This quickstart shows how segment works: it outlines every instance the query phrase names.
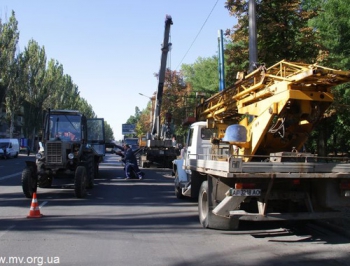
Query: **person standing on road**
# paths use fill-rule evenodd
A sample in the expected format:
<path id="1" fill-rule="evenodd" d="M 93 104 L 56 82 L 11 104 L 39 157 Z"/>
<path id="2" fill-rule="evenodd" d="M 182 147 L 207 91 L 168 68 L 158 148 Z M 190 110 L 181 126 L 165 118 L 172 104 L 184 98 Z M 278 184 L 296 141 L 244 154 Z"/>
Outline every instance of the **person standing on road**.
<path id="1" fill-rule="evenodd" d="M 125 171 L 126 179 L 129 179 L 131 171 L 134 170 L 139 179 L 142 179 L 144 175 L 145 174 L 139 170 L 141 169 L 139 169 L 136 157 L 130 146 L 127 144 L 125 144 L 122 146 L 117 145 L 115 146 L 124 152 L 119 151 L 115 153 L 123 157 L 123 160 L 125 164 Z"/>

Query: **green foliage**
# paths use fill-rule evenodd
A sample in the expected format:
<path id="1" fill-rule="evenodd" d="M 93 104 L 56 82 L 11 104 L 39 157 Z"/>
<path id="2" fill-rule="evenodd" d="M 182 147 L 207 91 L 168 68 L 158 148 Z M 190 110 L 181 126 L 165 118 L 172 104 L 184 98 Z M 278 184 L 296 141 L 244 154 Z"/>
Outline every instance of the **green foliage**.
<path id="1" fill-rule="evenodd" d="M 192 88 L 193 93 L 198 92 L 204 93 L 209 96 L 219 91 L 219 87 L 218 64 L 218 56 L 213 56 L 209 58 L 205 58 L 199 57 L 194 64 L 189 65 L 183 64 L 181 68 L 181 71 L 184 77 L 184 81 Z"/>
<path id="2" fill-rule="evenodd" d="M 321 10 L 318 16 L 310 20 L 309 23 L 320 35 L 320 48 L 318 56 L 318 61 L 327 66 L 338 69 L 350 69 L 350 19 L 350 7 L 348 1 L 344 0 L 328 0 L 314 3 L 310 1 L 313 7 Z M 350 84 L 345 84 L 332 89 L 335 99 L 330 109 L 328 117 L 322 121 L 311 136 L 308 145 L 321 154 L 320 147 L 325 147 L 329 153 L 337 154 L 338 152 L 349 153 L 350 149 L 350 118 L 349 114 L 350 100 Z"/>
<path id="3" fill-rule="evenodd" d="M 51 59 L 47 62 L 45 48 L 40 46 L 34 39 L 30 40 L 25 48 L 23 53 L 16 54 L 16 48 L 19 38 L 18 23 L 15 17 L 14 10 L 7 24 L 0 21 L 0 107 L 5 99 L 6 113 L 7 114 L 6 121 L 1 119 L 0 123 L 8 123 L 10 126 L 10 134 L 12 134 L 16 115 L 22 114 L 23 118 L 22 129 L 25 137 L 29 138 L 33 138 L 40 133 L 42 126 L 43 111 L 49 108 L 54 109 L 63 109 L 78 110 L 83 113 L 89 118 L 96 117 L 92 107 L 86 100 L 80 97 L 80 93 L 77 86 L 69 75 L 64 73 L 63 65 L 56 60 Z M 113 138 L 113 133 L 109 125 L 105 121 L 107 130 L 108 138 Z"/>
<path id="4" fill-rule="evenodd" d="M 45 85 L 46 63 L 46 55 L 44 47 L 40 47 L 34 40 L 30 40 L 27 46 L 24 51 L 25 76 L 23 87 L 25 94 L 25 100 L 28 104 L 24 105 L 24 121 L 23 130 L 26 137 L 31 137 L 33 138 L 42 127 L 43 107 L 45 101 L 49 95 L 48 87 Z"/>
<path id="5" fill-rule="evenodd" d="M 127 121 L 126 120 L 126 124 L 136 124 L 139 120 L 141 113 L 140 109 L 138 109 L 140 108 L 136 106 L 135 109 L 135 114 L 129 117 Z"/>
<path id="6" fill-rule="evenodd" d="M 317 15 L 316 11 L 310 7 L 301 5 L 299 0 L 268 0 L 264 1 L 257 1 L 256 6 L 256 18 L 258 50 L 258 62 L 265 63 L 268 67 L 284 59 L 292 61 L 314 62 L 318 51 L 318 38 L 316 33 L 308 24 L 309 19 Z M 238 24 L 234 26 L 230 35 L 233 44 L 228 46 L 225 52 L 228 59 L 228 79 L 232 81 L 235 77 L 233 70 L 240 71 L 249 69 L 249 42 L 248 1 L 244 0 L 227 0 L 226 7 L 232 16 L 235 16 L 238 20 Z"/>
<path id="7" fill-rule="evenodd" d="M 320 2 L 320 7 L 322 11 L 318 16 L 310 20 L 310 25 L 318 31 L 320 35 L 321 50 L 319 56 L 322 61 L 330 67 L 333 67 L 343 69 L 349 69 L 350 67 L 350 11 L 349 2 L 345 0 L 328 0 Z"/>
<path id="8" fill-rule="evenodd" d="M 10 80 L 11 86 L 7 90 L 5 100 L 6 113 L 7 117 L 10 122 L 10 138 L 13 138 L 13 134 L 16 133 L 18 136 L 20 132 L 14 132 L 15 130 L 15 115 L 21 111 L 21 107 L 23 103 L 24 97 L 25 95 L 22 89 L 22 85 L 25 77 L 24 72 L 24 62 L 22 54 L 18 54 L 12 64 L 10 70 L 11 75 L 10 76 Z"/>
<path id="9" fill-rule="evenodd" d="M 106 142 L 110 142 L 114 140 L 114 136 L 113 131 L 109 124 L 105 121 L 104 121 L 105 137 Z"/>
<path id="10" fill-rule="evenodd" d="M 6 93 L 13 81 L 12 75 L 14 74 L 14 64 L 16 64 L 15 59 L 16 48 L 19 38 L 18 23 L 15 17 L 15 13 L 12 11 L 11 17 L 10 17 L 8 22 L 3 24 L 0 19 L 0 107 L 4 101 Z"/>

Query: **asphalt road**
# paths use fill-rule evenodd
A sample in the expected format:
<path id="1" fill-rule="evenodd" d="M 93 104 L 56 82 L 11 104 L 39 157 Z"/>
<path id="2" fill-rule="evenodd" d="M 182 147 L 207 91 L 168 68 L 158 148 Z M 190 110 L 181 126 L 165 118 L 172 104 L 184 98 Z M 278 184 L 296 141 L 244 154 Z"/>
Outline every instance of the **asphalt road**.
<path id="1" fill-rule="evenodd" d="M 350 240 L 323 228 L 310 226 L 296 227 L 280 223 L 243 224 L 239 231 L 224 231 L 203 229 L 199 224 L 197 212 L 197 202 L 190 200 L 179 201 L 174 195 L 173 178 L 169 169 L 144 169 L 146 176 L 144 180 L 123 180 L 123 170 L 115 155 L 106 155 L 106 161 L 100 167 L 100 177 L 85 199 L 75 199 L 71 180 L 57 180 L 51 189 L 38 189 L 38 202 L 42 218 L 27 218 L 32 200 L 24 197 L 20 183 L 20 173 L 24 166 L 24 161 L 33 157 L 21 156 L 17 159 L 0 160 L 0 265 L 83 265 L 87 266 L 106 265 L 168 265 L 172 266 L 193 265 L 295 265 L 350 265 L 349 256 Z"/>

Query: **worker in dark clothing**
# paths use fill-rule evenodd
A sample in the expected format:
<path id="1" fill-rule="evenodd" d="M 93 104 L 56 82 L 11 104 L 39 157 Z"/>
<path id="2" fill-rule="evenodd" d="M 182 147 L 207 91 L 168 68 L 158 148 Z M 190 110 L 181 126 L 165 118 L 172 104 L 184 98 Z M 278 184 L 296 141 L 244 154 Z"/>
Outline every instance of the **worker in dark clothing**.
<path id="1" fill-rule="evenodd" d="M 142 179 L 144 175 L 144 173 L 140 171 L 139 167 L 138 166 L 136 157 L 130 146 L 127 144 L 126 144 L 122 146 L 116 145 L 116 147 L 123 151 L 119 151 L 115 153 L 123 157 L 123 159 L 122 159 L 125 164 L 125 171 L 126 179 L 129 179 L 131 171 L 134 170 L 139 179 Z"/>

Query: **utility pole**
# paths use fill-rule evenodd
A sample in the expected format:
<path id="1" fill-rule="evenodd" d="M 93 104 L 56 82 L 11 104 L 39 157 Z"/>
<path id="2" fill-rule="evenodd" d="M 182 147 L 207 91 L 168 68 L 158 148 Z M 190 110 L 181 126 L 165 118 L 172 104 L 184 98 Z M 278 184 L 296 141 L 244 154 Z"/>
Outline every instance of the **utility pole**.
<path id="1" fill-rule="evenodd" d="M 255 0 L 249 0 L 249 4 L 248 8 L 249 8 L 248 12 L 249 20 L 249 72 L 252 72 L 255 68 L 258 61 L 257 52 L 257 43 L 256 22 L 256 5 Z"/>
<path id="2" fill-rule="evenodd" d="M 218 32 L 218 36 L 219 54 L 218 62 L 219 64 L 219 91 L 223 91 L 225 88 L 225 78 L 224 59 L 224 47 L 223 42 L 224 44 L 223 36 L 223 32 L 224 31 L 220 30 Z"/>

